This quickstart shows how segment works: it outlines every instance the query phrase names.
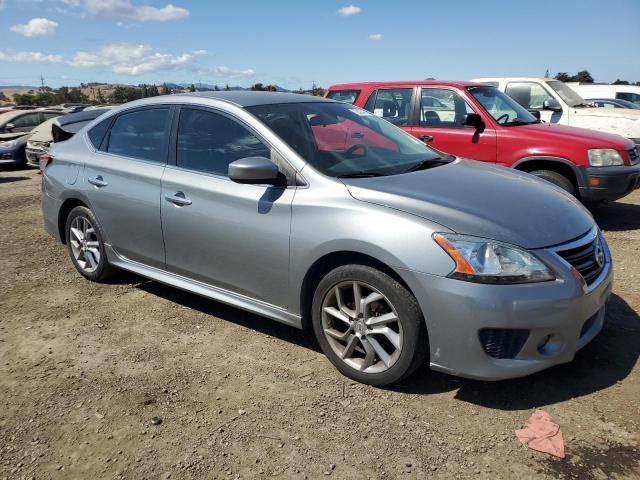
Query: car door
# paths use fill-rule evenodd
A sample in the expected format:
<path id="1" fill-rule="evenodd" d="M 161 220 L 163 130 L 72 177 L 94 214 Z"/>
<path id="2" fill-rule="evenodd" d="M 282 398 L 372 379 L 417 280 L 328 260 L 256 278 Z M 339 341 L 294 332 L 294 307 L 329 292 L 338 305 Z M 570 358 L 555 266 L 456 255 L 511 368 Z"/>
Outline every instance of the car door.
<path id="1" fill-rule="evenodd" d="M 443 152 L 470 159 L 496 163 L 497 148 L 496 141 L 496 133 L 493 127 L 487 123 L 485 130 L 479 135 L 473 127 L 463 125 L 468 113 L 476 113 L 462 95 L 454 89 L 438 87 L 422 87 L 419 96 L 419 107 L 418 124 L 409 130 L 413 135 L 422 140 L 428 145 Z"/>
<path id="2" fill-rule="evenodd" d="M 127 110 L 96 125 L 89 133 L 89 139 L 98 138 L 99 148 L 86 161 L 82 180 L 93 211 L 106 236 L 106 240 L 121 257 L 157 268 L 165 269 L 165 257 L 160 215 L 160 183 L 166 162 L 172 109 L 168 105 Z M 110 123 L 110 128 L 104 137 L 96 134 L 105 128 L 105 123 Z"/>
<path id="3" fill-rule="evenodd" d="M 382 88 L 372 91 L 364 105 L 364 109 L 368 110 L 375 115 L 384 119 L 405 130 L 409 130 L 411 125 L 415 124 L 414 115 L 414 101 L 416 89 L 413 87 L 401 87 L 397 88 Z"/>
<path id="4" fill-rule="evenodd" d="M 277 155 L 255 131 L 227 112 L 203 107 L 183 106 L 180 110 L 172 151 L 175 157 L 164 173 L 162 181 L 162 223 L 166 248 L 167 270 L 182 276 L 284 308 L 289 275 L 290 224 L 295 187 L 279 187 L 267 185 L 238 184 L 228 179 L 228 165 L 235 160 L 248 157 L 271 157 L 278 165 Z"/>

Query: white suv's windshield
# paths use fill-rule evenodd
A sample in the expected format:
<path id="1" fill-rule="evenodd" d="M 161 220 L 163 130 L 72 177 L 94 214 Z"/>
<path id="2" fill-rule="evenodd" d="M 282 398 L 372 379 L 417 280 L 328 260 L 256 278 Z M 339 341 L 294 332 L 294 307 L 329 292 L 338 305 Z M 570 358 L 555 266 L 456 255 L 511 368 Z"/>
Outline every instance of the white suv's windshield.
<path id="1" fill-rule="evenodd" d="M 496 88 L 489 86 L 480 86 L 476 87 L 469 87 L 468 89 L 471 94 L 494 119 L 500 124 L 506 126 L 510 126 L 530 124 L 539 122 L 540 121 L 513 99 Z"/>
<path id="2" fill-rule="evenodd" d="M 388 122 L 375 116 L 369 112 L 343 103 L 312 102 L 277 104 L 248 107 L 247 109 L 271 129 L 296 152 L 316 169 L 328 176 L 337 177 L 362 177 L 391 175 L 450 162 L 449 158 L 444 159 L 421 142 Z"/>
<path id="3" fill-rule="evenodd" d="M 547 81 L 547 83 L 562 99 L 565 103 L 571 107 L 588 107 L 590 106 L 587 101 L 586 101 L 572 89 L 564 83 L 560 81 Z"/>

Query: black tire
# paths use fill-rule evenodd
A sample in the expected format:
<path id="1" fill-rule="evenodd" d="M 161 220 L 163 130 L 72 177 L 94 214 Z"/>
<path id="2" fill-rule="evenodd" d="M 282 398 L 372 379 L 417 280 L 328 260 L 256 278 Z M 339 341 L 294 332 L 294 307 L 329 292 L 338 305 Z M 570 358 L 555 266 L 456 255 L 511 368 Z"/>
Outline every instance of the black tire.
<path id="1" fill-rule="evenodd" d="M 114 272 L 114 267 L 110 265 L 107 259 L 104 244 L 103 235 L 99 225 L 92 211 L 86 207 L 79 206 L 72 209 L 66 219 L 65 230 L 66 243 L 70 257 L 75 267 L 81 275 L 90 280 L 96 282 L 102 282 L 111 277 Z M 74 221 L 78 217 L 88 220 L 94 231 L 95 238 L 98 244 L 97 248 L 100 254 L 100 257 L 97 263 L 97 267 L 92 271 L 87 271 L 79 262 L 74 255 L 71 238 L 71 227 Z"/>
<path id="2" fill-rule="evenodd" d="M 534 170 L 529 173 L 545 180 L 561 188 L 573 196 L 578 196 L 574 185 L 570 179 L 563 175 L 554 171 L 546 170 Z"/>
<path id="3" fill-rule="evenodd" d="M 321 280 L 316 289 L 313 300 L 312 309 L 312 324 L 317 341 L 325 354 L 334 366 L 344 375 L 359 382 L 375 386 L 384 386 L 394 384 L 407 377 L 423 364 L 427 353 L 429 349 L 425 322 L 420 308 L 414 296 L 402 285 L 392 277 L 372 267 L 361 265 L 345 265 L 332 270 Z M 377 373 L 365 373 L 345 363 L 333 349 L 325 336 L 322 324 L 322 307 L 325 297 L 340 283 L 353 281 L 365 283 L 375 289 L 390 301 L 398 316 L 398 321 L 403 333 L 402 347 L 396 361 L 387 370 Z"/>

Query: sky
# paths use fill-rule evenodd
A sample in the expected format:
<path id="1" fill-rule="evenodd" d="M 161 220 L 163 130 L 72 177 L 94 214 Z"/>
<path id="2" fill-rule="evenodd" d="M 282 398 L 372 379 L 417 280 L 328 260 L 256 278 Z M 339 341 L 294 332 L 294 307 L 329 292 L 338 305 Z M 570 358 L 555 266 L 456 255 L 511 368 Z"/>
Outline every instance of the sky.
<path id="1" fill-rule="evenodd" d="M 640 82 L 640 0 L 483 0 L 446 2 L 439 0 L 349 0 L 345 1 L 239 0 L 224 2 L 213 0 L 0 0 L 0 85 L 39 85 L 41 74 L 48 86 L 77 85 L 82 82 L 141 83 L 183 82 L 246 86 L 258 82 L 294 89 L 356 81 L 442 79 L 464 80 L 493 76 L 543 76 L 548 68 L 552 76 L 559 72 L 575 73 L 586 68 L 598 82 L 611 82 L 618 78 Z"/>

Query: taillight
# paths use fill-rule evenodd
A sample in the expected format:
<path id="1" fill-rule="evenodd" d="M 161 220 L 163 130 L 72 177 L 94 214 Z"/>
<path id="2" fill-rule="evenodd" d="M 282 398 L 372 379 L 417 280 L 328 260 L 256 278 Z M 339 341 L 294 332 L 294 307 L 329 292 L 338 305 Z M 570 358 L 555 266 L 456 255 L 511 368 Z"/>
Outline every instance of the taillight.
<path id="1" fill-rule="evenodd" d="M 39 172 L 40 176 L 45 174 L 45 170 L 48 165 L 52 160 L 52 158 L 49 154 L 49 153 L 46 152 L 39 155 Z"/>

